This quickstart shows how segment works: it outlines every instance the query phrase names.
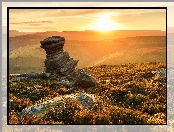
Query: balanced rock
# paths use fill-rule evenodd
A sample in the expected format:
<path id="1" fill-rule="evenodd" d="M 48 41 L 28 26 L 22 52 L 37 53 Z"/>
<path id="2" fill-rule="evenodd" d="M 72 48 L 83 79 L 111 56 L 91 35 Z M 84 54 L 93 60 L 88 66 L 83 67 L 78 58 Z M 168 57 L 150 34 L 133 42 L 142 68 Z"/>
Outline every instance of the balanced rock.
<path id="1" fill-rule="evenodd" d="M 57 36 L 54 36 L 47 38 L 42 41 L 41 42 L 41 48 L 45 49 L 47 55 L 46 56 L 45 65 L 46 69 L 46 73 L 50 73 L 54 75 L 62 76 L 73 75 L 70 77 L 72 77 L 74 81 L 72 85 L 76 87 L 76 86 L 78 87 L 87 88 L 95 86 L 97 83 L 97 82 L 94 77 L 93 77 L 86 71 L 78 69 L 76 72 L 75 69 L 76 71 L 75 67 L 76 67 L 78 62 L 77 60 L 73 60 L 73 58 L 70 58 L 69 54 L 67 52 L 63 51 L 63 47 L 65 42 L 65 38 L 63 37 Z"/>
<path id="2" fill-rule="evenodd" d="M 70 58 L 69 54 L 67 52 L 63 51 L 63 47 L 65 42 L 65 38 L 63 37 L 57 36 L 53 36 L 48 38 L 47 38 L 42 41 L 40 41 L 41 45 L 41 48 L 45 49 L 47 55 L 46 56 L 45 64 L 46 70 L 47 73 L 56 74 L 56 75 L 65 76 L 73 72 L 74 71 L 76 66 L 77 66 L 78 60 L 73 60 L 73 58 Z"/>

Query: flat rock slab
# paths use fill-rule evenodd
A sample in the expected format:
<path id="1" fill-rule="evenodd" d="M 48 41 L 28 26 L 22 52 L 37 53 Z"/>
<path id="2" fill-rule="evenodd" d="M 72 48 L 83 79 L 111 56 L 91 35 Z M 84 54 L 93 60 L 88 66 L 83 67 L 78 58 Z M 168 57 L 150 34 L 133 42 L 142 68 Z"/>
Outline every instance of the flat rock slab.
<path id="1" fill-rule="evenodd" d="M 56 106 L 59 103 L 64 101 L 68 99 L 71 99 L 75 101 L 81 105 L 86 107 L 86 108 L 90 110 L 91 109 L 92 109 L 96 101 L 96 96 L 93 94 L 81 93 L 78 93 L 74 94 L 65 95 L 57 97 L 56 97 L 52 99 L 46 101 L 36 105 L 34 105 L 28 108 L 23 109 L 22 112 L 20 112 L 18 116 L 20 120 L 25 114 L 40 116 L 43 116 L 52 106 Z"/>
<path id="2" fill-rule="evenodd" d="M 16 78 L 12 78 L 11 81 L 14 82 L 20 81 L 26 78 L 27 77 L 14 77 Z"/>

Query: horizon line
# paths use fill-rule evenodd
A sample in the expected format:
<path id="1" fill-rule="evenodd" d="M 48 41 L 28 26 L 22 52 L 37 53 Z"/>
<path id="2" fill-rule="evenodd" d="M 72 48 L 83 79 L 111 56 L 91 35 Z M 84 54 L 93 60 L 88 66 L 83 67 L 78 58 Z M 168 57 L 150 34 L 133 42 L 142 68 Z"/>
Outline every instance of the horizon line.
<path id="1" fill-rule="evenodd" d="M 154 30 L 148 29 L 133 29 L 123 30 L 117 29 L 119 30 L 80 30 L 76 31 L 74 30 L 60 31 L 52 30 L 54 31 L 46 31 L 32 32 L 29 31 L 25 33 L 36 33 L 50 32 L 79 32 L 92 31 L 106 32 L 113 31 L 165 31 L 167 30 L 153 29 Z M 15 31 L 24 33 L 26 32 L 22 31 L 14 30 L 8 30 L 11 31 Z"/>

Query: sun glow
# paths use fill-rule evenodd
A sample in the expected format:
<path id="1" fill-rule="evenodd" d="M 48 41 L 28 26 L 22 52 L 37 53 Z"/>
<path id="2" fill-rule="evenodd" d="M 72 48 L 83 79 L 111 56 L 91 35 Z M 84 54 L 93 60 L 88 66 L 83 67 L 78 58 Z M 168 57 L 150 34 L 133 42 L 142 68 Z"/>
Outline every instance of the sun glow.
<path id="1" fill-rule="evenodd" d="M 100 15 L 97 22 L 92 26 L 91 27 L 90 29 L 93 30 L 99 30 L 103 31 L 114 30 L 118 30 L 119 28 L 118 24 L 117 23 L 112 21 L 111 19 L 110 21 L 110 14 L 105 14 L 107 13 Z"/>

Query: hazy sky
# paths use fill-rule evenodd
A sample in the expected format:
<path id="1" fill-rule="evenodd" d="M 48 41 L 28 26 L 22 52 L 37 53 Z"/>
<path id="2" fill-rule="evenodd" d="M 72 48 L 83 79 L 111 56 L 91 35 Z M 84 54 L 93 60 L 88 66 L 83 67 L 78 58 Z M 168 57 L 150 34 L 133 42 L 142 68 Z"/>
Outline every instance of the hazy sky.
<path id="1" fill-rule="evenodd" d="M 15 30 L 27 32 L 58 31 L 69 31 L 92 30 L 118 30 L 116 29 L 126 30 L 130 29 L 135 30 L 161 30 L 165 31 L 166 27 L 166 10 L 164 9 L 10 9 L 9 14 L 9 26 L 10 30 Z"/>
<path id="2" fill-rule="evenodd" d="M 135 29 L 133 30 L 140 29 L 150 29 L 165 30 L 165 23 L 166 21 L 165 10 L 63 10 L 56 9 L 52 10 L 10 10 L 10 29 L 13 30 L 24 31 L 29 32 L 29 31 L 33 32 L 44 31 L 64 31 L 68 30 L 69 31 L 73 30 L 77 31 L 77 30 L 106 29 Z M 7 7 L 66 7 L 98 7 L 96 6 L 105 7 L 163 7 L 167 7 L 167 25 L 170 27 L 174 27 L 174 2 L 76 2 L 76 4 L 73 2 L 14 2 L 2 2 L 2 26 L 7 26 Z"/>

